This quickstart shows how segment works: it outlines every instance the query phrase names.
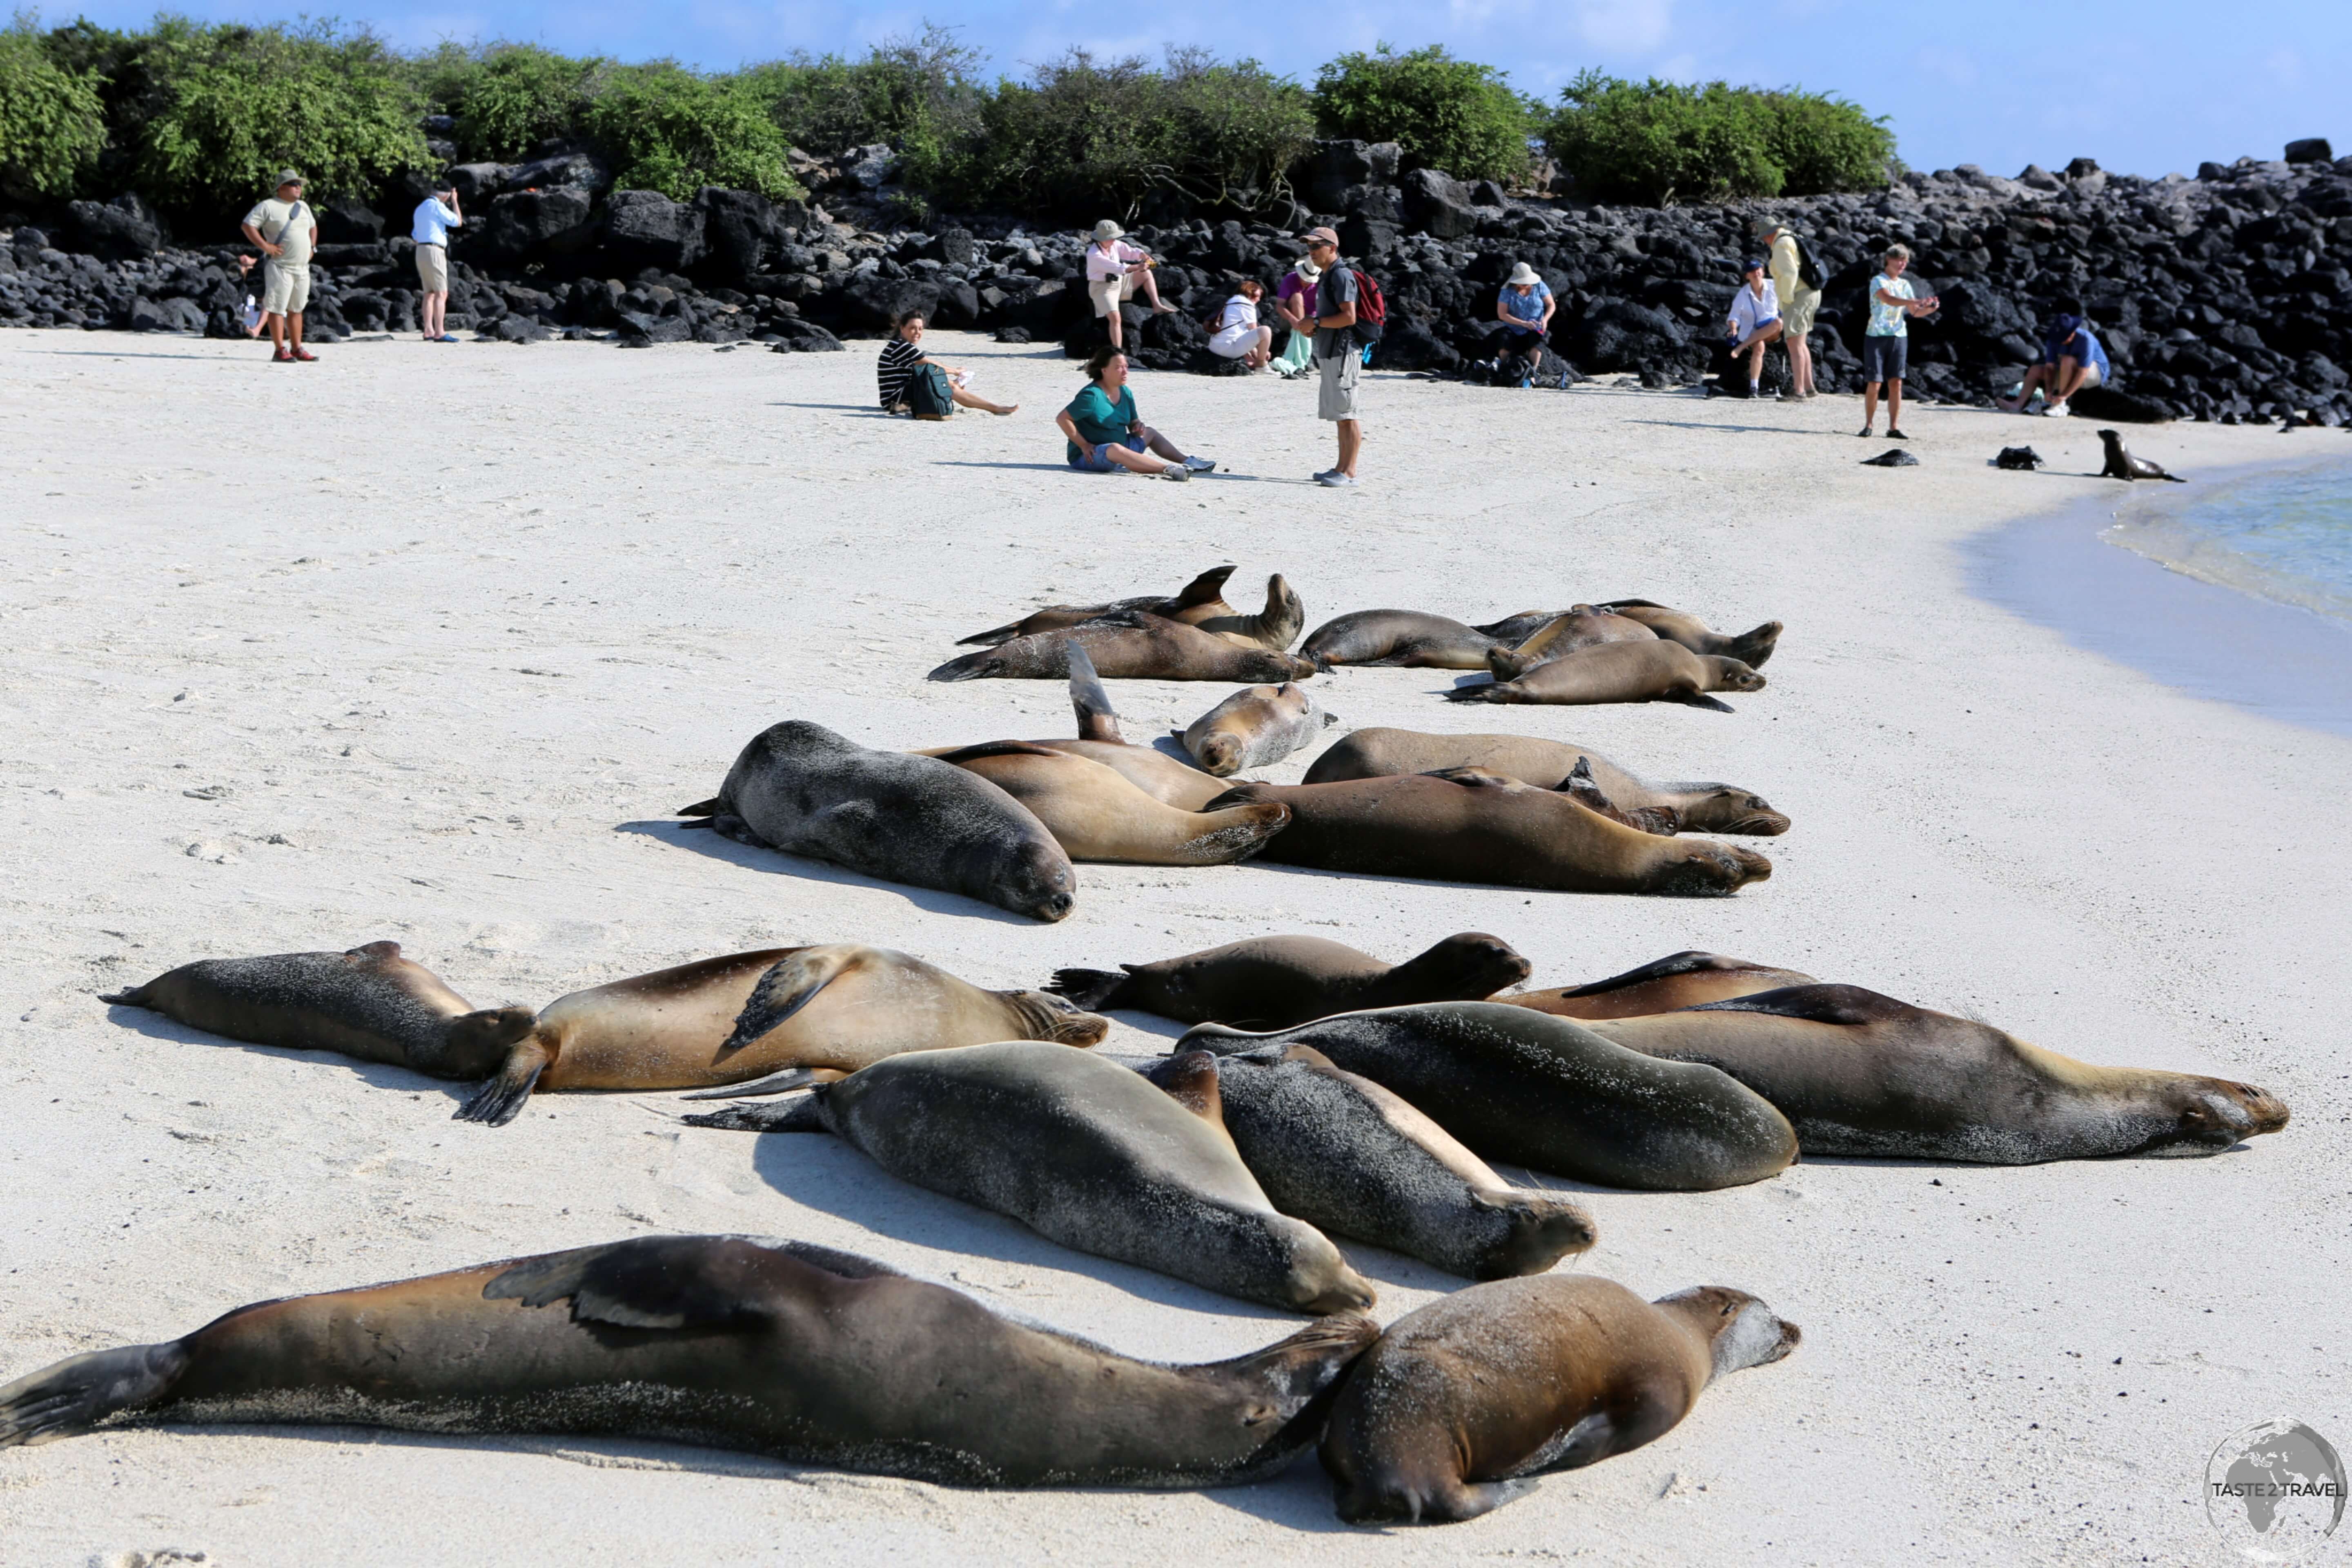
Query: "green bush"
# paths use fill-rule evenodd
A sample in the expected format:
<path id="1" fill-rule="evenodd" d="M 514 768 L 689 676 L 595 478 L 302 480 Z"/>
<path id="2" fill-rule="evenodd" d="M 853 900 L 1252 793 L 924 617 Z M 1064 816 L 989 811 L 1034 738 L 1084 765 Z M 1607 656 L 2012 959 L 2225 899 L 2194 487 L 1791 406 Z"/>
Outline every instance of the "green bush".
<path id="1" fill-rule="evenodd" d="M 99 77 L 93 72 L 62 68 L 52 57 L 30 16 L 19 14 L 0 36 L 0 191 L 19 201 L 65 197 L 72 193 L 80 175 L 95 163 L 107 137 Z"/>
<path id="2" fill-rule="evenodd" d="M 890 39 L 875 47 L 864 61 L 802 55 L 746 68 L 738 78 L 744 89 L 761 100 L 790 145 L 820 154 L 834 154 L 856 146 L 887 142 L 914 160 L 971 133 L 985 90 L 974 78 L 982 55 L 957 41 L 953 30 L 929 25 L 918 37 Z"/>
<path id="3" fill-rule="evenodd" d="M 1881 188 L 1887 184 L 1895 141 L 1885 123 L 1843 100 L 1790 90 L 1773 92 L 1714 82 L 1693 87 L 1654 79 L 1637 84 L 1587 70 L 1568 85 L 1543 139 L 1549 153 L 1589 199 L 1656 204 Z"/>
<path id="4" fill-rule="evenodd" d="M 1871 117 L 1859 106 L 1841 98 L 1790 89 L 1765 95 L 1773 111 L 1769 152 L 1784 171 L 1783 195 L 1799 195 L 1885 188 L 1900 166 L 1895 156 L 1895 139 L 1885 117 Z"/>
<path id="5" fill-rule="evenodd" d="M 467 159 L 514 163 L 530 155 L 543 140 L 578 134 L 587 108 L 590 85 L 603 61 L 565 57 L 532 45 L 500 44 L 479 49 L 456 49 L 448 45 L 428 59 L 435 68 L 425 74 L 427 98 L 456 120 L 454 141 Z"/>
<path id="6" fill-rule="evenodd" d="M 785 140 L 760 99 L 734 79 L 706 77 L 669 61 L 610 68 L 593 85 L 584 119 L 586 131 L 614 160 L 618 188 L 655 190 L 682 201 L 706 184 L 751 190 L 773 199 L 796 198 L 806 195 L 787 169 Z"/>
<path id="7" fill-rule="evenodd" d="M 1528 173 L 1533 107 L 1496 68 L 1454 58 L 1439 45 L 1400 54 L 1382 42 L 1372 54 L 1348 53 L 1324 66 L 1313 91 L 1318 121 L 1327 136 L 1399 142 L 1412 164 L 1437 168 L 1460 179 L 1491 178 L 1509 183 Z"/>

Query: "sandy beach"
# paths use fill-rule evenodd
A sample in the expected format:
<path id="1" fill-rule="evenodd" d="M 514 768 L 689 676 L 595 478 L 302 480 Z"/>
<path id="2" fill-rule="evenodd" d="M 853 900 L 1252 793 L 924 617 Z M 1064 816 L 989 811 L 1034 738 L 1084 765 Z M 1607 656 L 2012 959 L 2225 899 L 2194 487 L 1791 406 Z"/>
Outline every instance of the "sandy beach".
<path id="1" fill-rule="evenodd" d="M 888 1177 L 837 1142 L 688 1129 L 672 1094 L 542 1095 L 503 1130 L 451 1121 L 463 1088 L 328 1055 L 236 1046 L 94 996 L 195 958 L 398 942 L 478 1005 L 524 1004 L 692 958 L 779 943 L 854 941 L 908 950 L 991 987 L 1286 931 L 1330 936 L 1399 960 L 1458 930 L 1499 934 L 1535 961 L 1532 986 L 1577 984 L 1687 947 L 1782 965 L 1988 1021 L 2069 1056 L 2256 1082 L 2289 1101 L 2291 1126 L 2219 1157 L 1993 1168 L 1814 1159 L 1756 1186 L 1685 1196 L 1591 1191 L 1601 1244 L 1571 1264 L 1653 1296 L 1700 1282 L 1752 1289 L 1806 1332 L 1791 1359 L 1721 1382 L 1668 1436 L 1465 1526 L 1376 1531 L 1339 1524 L 1311 1455 L 1270 1483 L 1202 1493 L 969 1492 L 657 1444 L 289 1427 L 121 1429 L 0 1455 L 0 1561 L 66 1565 L 174 1547 L 226 1568 L 307 1564 L 988 1562 L 2223 1563 L 2201 1496 L 2206 1457 L 2232 1432 L 2284 1414 L 2352 1446 L 2342 1286 L 2351 1268 L 2352 1067 L 2341 1022 L 2352 853 L 2333 836 L 2352 742 L 2187 694 L 1971 595 L 1963 541 L 2099 490 L 2092 425 L 1921 406 L 1905 414 L 1918 468 L 1864 468 L 1854 399 L 1755 405 L 1608 387 L 1517 394 L 1370 375 L 1362 489 L 1307 484 L 1332 453 L 1307 385 L 1139 374 L 1142 416 L 1224 469 L 1188 486 L 1066 473 L 1050 416 L 1079 383 L 1055 352 L 938 333 L 931 347 L 1022 412 L 920 426 L 876 414 L 870 342 L 836 355 L 356 342 L 290 368 L 253 344 L 59 331 L 0 333 L 5 810 L 0 1382 L 77 1352 L 177 1336 L 237 1304 L 652 1232 L 761 1232 L 847 1247 L 1142 1356 L 1205 1360 L 1271 1342 L 1297 1321 L 1094 1258 Z M 1724 900 L 1573 896 L 1242 868 L 1081 867 L 1078 911 L 1057 926 L 680 831 L 672 810 L 712 793 L 744 740 L 786 717 L 896 748 L 1069 733 L 1066 694 L 1052 682 L 925 683 L 957 638 L 1045 604 L 1167 591 L 1226 560 L 1242 605 L 1278 570 L 1322 619 L 1388 605 L 1475 619 L 1622 595 L 1675 604 L 1727 630 L 1786 621 L 1768 687 L 1734 709 L 1451 707 L 1446 671 L 1342 669 L 1313 684 L 1345 726 L 1517 731 L 1586 743 L 1650 777 L 1730 780 L 1790 815 L 1770 879 Z M 2189 476 L 2273 458 L 2273 431 L 2180 425 L 2130 432 L 2135 448 Z M 1416 1262 L 1347 1243 L 1390 1321 L 1461 1283 Z M 1130 738 L 1181 728 L 1224 687 L 1118 682 Z M 1141 1062 L 1180 1030 L 1126 1014 L 1103 1049 Z M 1985 459 L 2027 439 L 2051 461 L 2041 475 L 1998 472 Z M 1295 782 L 1312 752 L 1259 774 Z"/>

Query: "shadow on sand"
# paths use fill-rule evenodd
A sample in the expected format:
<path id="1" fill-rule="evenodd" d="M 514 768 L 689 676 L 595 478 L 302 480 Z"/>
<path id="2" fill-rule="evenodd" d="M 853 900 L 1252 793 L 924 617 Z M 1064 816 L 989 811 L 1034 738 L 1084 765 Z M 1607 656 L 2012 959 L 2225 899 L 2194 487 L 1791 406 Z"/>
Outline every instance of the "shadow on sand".
<path id="1" fill-rule="evenodd" d="M 613 831 L 648 837 L 752 871 L 793 876 L 841 887 L 875 889 L 895 894 L 926 911 L 971 917 L 1025 928 L 1042 923 L 964 896 L 889 882 L 825 863 L 772 849 L 738 844 L 708 828 L 691 827 L 674 820 L 641 819 L 617 823 Z"/>

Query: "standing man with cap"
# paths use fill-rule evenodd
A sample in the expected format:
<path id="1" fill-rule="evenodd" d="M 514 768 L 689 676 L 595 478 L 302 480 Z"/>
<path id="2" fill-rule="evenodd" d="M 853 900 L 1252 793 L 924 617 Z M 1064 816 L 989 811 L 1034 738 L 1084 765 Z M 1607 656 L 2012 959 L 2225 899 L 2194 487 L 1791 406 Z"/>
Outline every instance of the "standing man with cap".
<path id="1" fill-rule="evenodd" d="M 414 210 L 412 236 L 422 291 L 420 312 L 423 340 L 429 342 L 454 342 L 459 341 L 446 330 L 446 314 L 449 286 L 447 246 L 449 229 L 464 223 L 454 182 L 445 178 L 436 182 L 431 194 Z"/>
<path id="2" fill-rule="evenodd" d="M 1774 286 L 1766 274 L 1766 262 L 1760 258 L 1749 258 L 1742 264 L 1742 284 L 1735 292 L 1727 319 L 1727 332 L 1733 342 L 1728 354 L 1735 365 L 1744 357 L 1747 361 L 1749 398 L 1761 397 L 1760 375 L 1765 346 L 1783 335 L 1784 327 Z"/>
<path id="3" fill-rule="evenodd" d="M 1358 288 L 1352 269 L 1340 260 L 1337 233 L 1329 226 L 1318 226 L 1303 237 L 1311 261 L 1321 270 L 1318 284 L 1316 329 L 1312 351 L 1320 383 L 1318 415 L 1337 425 L 1339 461 L 1333 468 L 1312 476 L 1319 484 L 1333 488 L 1355 487 L 1359 482 L 1356 471 L 1360 445 L 1357 389 L 1361 364 L 1352 330 L 1357 321 Z"/>
<path id="4" fill-rule="evenodd" d="M 1153 259 L 1139 247 L 1123 242 L 1124 230 L 1115 220 L 1104 219 L 1097 225 L 1084 256 L 1086 280 L 1096 315 L 1107 319 L 1109 344 L 1123 349 L 1123 319 L 1118 307 L 1139 290 L 1156 313 L 1168 313 L 1175 308 L 1160 302 L 1151 273 Z"/>
<path id="5" fill-rule="evenodd" d="M 1822 296 L 1817 266 L 1811 266 L 1793 230 L 1772 219 L 1760 216 L 1754 221 L 1753 233 L 1769 247 L 1769 274 L 1780 307 L 1784 344 L 1790 359 L 1791 397 L 1810 400 L 1816 393 L 1809 341 Z M 1815 273 L 1812 280 L 1804 276 L 1809 269 Z"/>
<path id="6" fill-rule="evenodd" d="M 315 217 L 301 199 L 303 183 L 299 172 L 289 169 L 280 173 L 275 196 L 257 202 L 243 220 L 242 231 L 266 256 L 262 310 L 275 349 L 273 363 L 313 362 L 317 357 L 302 346 L 302 315 L 310 291 L 310 262 L 318 239 Z"/>

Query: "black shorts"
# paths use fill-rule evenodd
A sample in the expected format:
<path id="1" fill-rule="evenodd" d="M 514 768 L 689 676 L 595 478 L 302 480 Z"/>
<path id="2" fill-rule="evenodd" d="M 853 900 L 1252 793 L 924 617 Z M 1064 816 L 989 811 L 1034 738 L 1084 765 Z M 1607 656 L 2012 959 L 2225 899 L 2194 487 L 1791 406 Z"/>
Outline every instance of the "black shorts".
<path id="1" fill-rule="evenodd" d="M 1540 329 L 1520 326 L 1507 326 L 1504 334 L 1504 346 L 1507 351 L 1523 352 L 1545 341 L 1546 335 Z"/>
<path id="2" fill-rule="evenodd" d="M 1904 379 L 1907 357 L 1907 336 L 1867 335 L 1864 341 L 1862 357 L 1863 375 L 1866 384 Z"/>

